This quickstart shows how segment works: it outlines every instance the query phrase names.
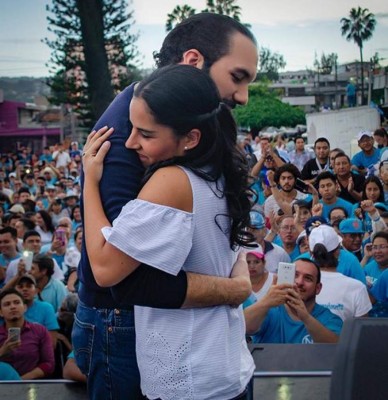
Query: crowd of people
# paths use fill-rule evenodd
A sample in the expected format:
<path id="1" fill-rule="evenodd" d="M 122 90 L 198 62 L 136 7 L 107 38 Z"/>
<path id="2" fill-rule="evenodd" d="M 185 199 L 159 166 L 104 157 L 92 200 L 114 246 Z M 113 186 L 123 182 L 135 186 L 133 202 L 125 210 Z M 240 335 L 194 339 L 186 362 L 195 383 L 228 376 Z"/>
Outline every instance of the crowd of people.
<path id="1" fill-rule="evenodd" d="M 238 133 L 229 108 L 248 102 L 248 84 L 254 79 L 258 60 L 256 40 L 247 28 L 228 17 L 204 13 L 191 17 L 170 32 L 157 55 L 158 69 L 138 85 L 131 85 L 116 98 L 101 117 L 81 150 L 76 142 L 46 147 L 40 155 L 23 146 L 14 153 L 2 154 L 0 162 L 0 317 L 0 379 L 35 379 L 60 376 L 87 382 L 89 398 L 142 399 L 247 399 L 254 366 L 246 341 L 266 343 L 336 343 L 346 318 L 388 316 L 388 169 L 387 132 L 382 128 L 374 132 L 363 131 L 357 134 L 360 151 L 351 158 L 342 149 L 331 149 L 327 138 L 316 139 L 313 152 L 307 149 L 303 137 L 292 139 Z M 277 284 L 278 263 L 295 263 L 295 281 Z M 63 354 L 68 358 L 66 365 L 60 365 Z"/>

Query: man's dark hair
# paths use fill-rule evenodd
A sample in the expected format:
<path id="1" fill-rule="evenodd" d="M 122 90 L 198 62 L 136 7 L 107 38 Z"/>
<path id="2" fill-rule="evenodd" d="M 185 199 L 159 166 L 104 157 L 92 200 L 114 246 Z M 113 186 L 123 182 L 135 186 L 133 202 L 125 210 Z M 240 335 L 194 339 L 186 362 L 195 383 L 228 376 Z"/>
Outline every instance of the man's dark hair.
<path id="1" fill-rule="evenodd" d="M 19 196 L 21 193 L 26 193 L 31 194 L 28 188 L 26 187 L 21 187 L 18 191 Z"/>
<path id="2" fill-rule="evenodd" d="M 154 58 L 158 68 L 173 64 L 181 63 L 184 52 L 190 49 L 196 49 L 203 55 L 205 62 L 205 70 L 209 69 L 211 65 L 229 52 L 230 38 L 234 33 L 239 32 L 251 40 L 257 46 L 255 37 L 249 29 L 234 19 L 225 15 L 210 13 L 198 13 L 186 19 L 176 26 L 166 37 L 159 52 L 154 52 Z"/>
<path id="3" fill-rule="evenodd" d="M 300 256 L 302 257 L 298 257 L 295 261 L 302 260 L 300 261 L 308 262 L 314 265 L 317 271 L 317 284 L 321 282 L 321 271 L 319 266 L 314 260 L 307 256 Z"/>
<path id="4" fill-rule="evenodd" d="M 21 218 L 20 220 L 23 224 L 26 229 L 26 231 L 30 231 L 35 229 L 35 224 L 31 219 L 27 218 Z"/>
<path id="5" fill-rule="evenodd" d="M 32 229 L 27 231 L 26 231 L 24 235 L 23 236 L 23 242 L 25 242 L 28 238 L 32 236 L 36 236 L 41 237 L 40 233 L 36 231 Z"/>
<path id="6" fill-rule="evenodd" d="M 279 180 L 282 173 L 287 172 L 291 173 L 294 177 L 294 179 L 299 178 L 301 178 L 301 174 L 298 168 L 294 165 L 290 163 L 286 163 L 279 167 L 275 172 L 274 179 L 277 184 L 279 183 Z"/>
<path id="7" fill-rule="evenodd" d="M 0 235 L 3 234 L 10 233 L 13 239 L 17 240 L 17 230 L 14 228 L 10 226 L 8 226 L 1 229 L 0 230 Z"/>
<path id="8" fill-rule="evenodd" d="M 383 128 L 379 128 L 374 131 L 373 135 L 378 136 L 384 138 L 388 138 L 388 136 L 387 131 Z"/>
<path id="9" fill-rule="evenodd" d="M 24 303 L 24 299 L 22 295 L 17 289 L 13 288 L 8 288 L 10 289 L 6 289 L 0 292 L 0 310 L 1 308 L 3 298 L 7 296 L 8 295 L 14 294 L 18 296 L 22 301 L 23 305 Z"/>
<path id="10" fill-rule="evenodd" d="M 324 171 L 317 176 L 316 180 L 316 184 L 319 188 L 320 181 L 326 179 L 331 179 L 336 185 L 336 178 L 333 173 L 332 173 L 329 171 Z"/>
<path id="11" fill-rule="evenodd" d="M 46 274 L 49 279 L 54 273 L 54 262 L 52 258 L 48 256 L 40 254 L 33 256 L 33 263 L 38 265 L 39 271 L 41 271 L 45 269 L 47 271 Z"/>
<path id="12" fill-rule="evenodd" d="M 328 144 L 328 145 L 330 149 L 330 142 L 328 141 L 329 140 L 323 137 L 321 137 L 317 139 L 314 143 L 314 148 L 316 147 L 317 143 L 322 142 L 324 142 Z"/>

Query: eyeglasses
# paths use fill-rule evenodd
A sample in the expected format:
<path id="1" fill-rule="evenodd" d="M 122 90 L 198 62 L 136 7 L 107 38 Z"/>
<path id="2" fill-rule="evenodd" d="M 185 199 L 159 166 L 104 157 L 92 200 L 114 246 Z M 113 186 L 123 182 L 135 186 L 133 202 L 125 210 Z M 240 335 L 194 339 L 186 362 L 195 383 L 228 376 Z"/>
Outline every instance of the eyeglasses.
<path id="1" fill-rule="evenodd" d="M 388 248 L 388 245 L 372 245 L 372 250 L 383 250 L 387 248 Z"/>

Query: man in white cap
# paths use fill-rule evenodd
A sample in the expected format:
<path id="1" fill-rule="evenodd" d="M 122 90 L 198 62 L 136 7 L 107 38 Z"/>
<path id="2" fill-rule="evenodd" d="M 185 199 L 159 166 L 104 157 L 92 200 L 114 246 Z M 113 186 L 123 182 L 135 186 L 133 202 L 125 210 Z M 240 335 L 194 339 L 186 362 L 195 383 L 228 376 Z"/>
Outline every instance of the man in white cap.
<path id="1" fill-rule="evenodd" d="M 352 169 L 355 170 L 364 175 L 366 175 L 368 171 L 368 168 L 379 162 L 380 156 L 380 150 L 374 147 L 374 143 L 373 132 L 367 131 L 362 131 L 357 134 L 358 145 L 362 150 L 354 155 L 351 161 L 352 165 Z"/>
<path id="2" fill-rule="evenodd" d="M 342 239 L 333 228 L 327 225 L 321 225 L 312 229 L 309 238 L 309 246 L 312 253 L 312 257 L 321 270 L 322 291 L 316 297 L 317 303 L 326 307 L 343 320 L 351 318 L 367 316 L 372 307 L 367 290 L 366 285 L 355 279 L 349 277 L 337 272 L 338 261 L 341 247 Z"/>

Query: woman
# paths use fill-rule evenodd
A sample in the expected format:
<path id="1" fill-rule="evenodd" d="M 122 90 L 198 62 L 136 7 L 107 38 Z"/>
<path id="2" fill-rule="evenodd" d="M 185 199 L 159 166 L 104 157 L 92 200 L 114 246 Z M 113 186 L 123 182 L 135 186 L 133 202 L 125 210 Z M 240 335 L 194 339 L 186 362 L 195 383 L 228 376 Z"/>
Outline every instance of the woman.
<path id="1" fill-rule="evenodd" d="M 72 234 L 74 235 L 79 227 L 82 226 L 82 221 L 80 207 L 79 205 L 75 205 L 71 210 L 70 216 L 72 224 Z"/>
<path id="2" fill-rule="evenodd" d="M 62 208 L 62 200 L 59 198 L 55 198 L 50 204 L 47 211 L 48 211 L 51 217 L 54 226 L 57 227 L 60 219 L 64 216 L 64 214 Z"/>
<path id="3" fill-rule="evenodd" d="M 252 293 L 257 302 L 264 297 L 269 290 L 274 281 L 275 274 L 266 270 L 265 267 L 265 254 L 261 251 L 249 251 L 247 254 L 247 261 L 249 269 L 250 277 L 252 285 Z"/>
<path id="4" fill-rule="evenodd" d="M 172 274 L 177 274 L 183 265 L 184 270 L 226 277 L 230 275 L 235 255 L 232 250 L 238 245 L 246 245 L 252 239 L 246 229 L 249 223 L 248 173 L 246 163 L 236 147 L 236 127 L 229 109 L 222 104 L 213 81 L 203 72 L 189 66 L 177 65 L 160 69 L 139 84 L 130 106 L 130 112 L 133 129 L 125 147 L 136 150 L 143 165 L 149 167 L 144 184 L 137 199 L 128 203 L 111 227 L 102 209 L 99 188 L 104 157 L 109 149 L 108 138 L 112 131 L 106 127 L 89 135 L 84 150 L 84 198 L 85 206 L 84 223 L 87 249 L 96 281 L 102 286 L 111 286 L 119 282 L 136 269 L 141 261 Z M 234 399 L 243 394 L 254 370 L 253 361 L 246 346 L 244 322 L 241 309 L 221 306 L 196 309 L 160 310 L 144 307 L 136 307 L 136 329 L 142 333 L 137 336 L 137 358 L 141 374 L 143 393 L 149 398 L 173 399 L 193 399 L 195 394 L 197 399 Z M 110 261 L 113 257 L 117 261 L 114 266 Z"/>
<path id="5" fill-rule="evenodd" d="M 384 202 L 384 190 L 380 179 L 376 176 L 373 175 L 368 177 L 365 181 L 364 186 L 362 192 L 362 201 L 366 200 L 370 200 L 374 203 L 379 202 Z M 370 216 L 365 212 L 361 209 L 360 203 L 356 203 L 353 207 L 353 214 L 364 221 L 364 228 L 366 232 L 371 233 L 373 232 L 372 222 Z"/>
<path id="6" fill-rule="evenodd" d="M 37 225 L 35 229 L 40 235 L 41 236 L 41 240 L 42 246 L 48 244 L 52 243 L 53 235 L 55 230 L 50 214 L 45 210 L 38 210 L 36 213 L 35 220 Z"/>

